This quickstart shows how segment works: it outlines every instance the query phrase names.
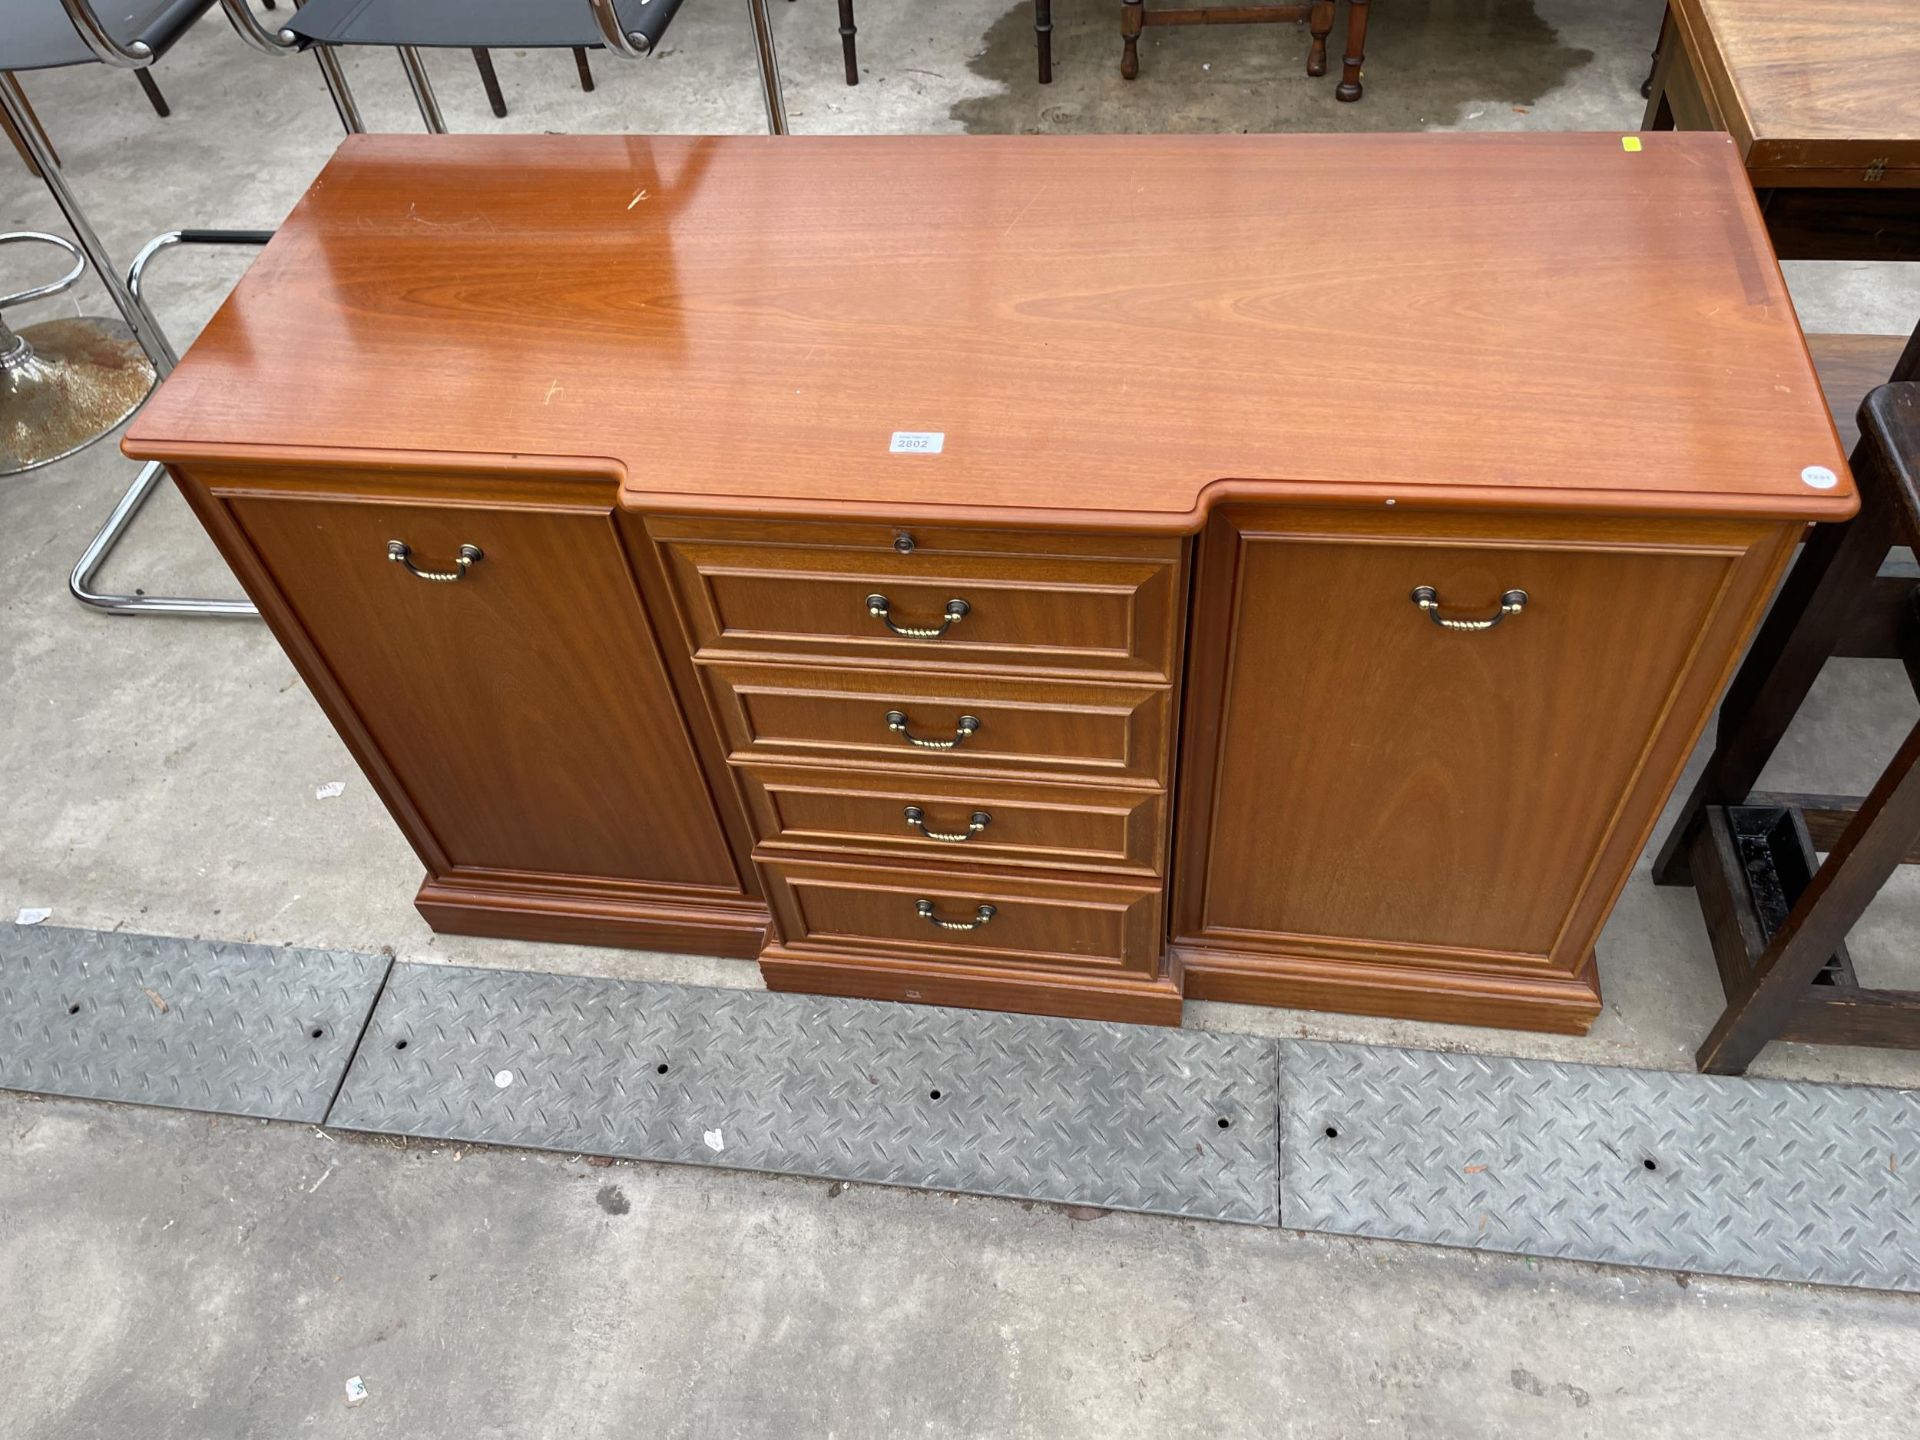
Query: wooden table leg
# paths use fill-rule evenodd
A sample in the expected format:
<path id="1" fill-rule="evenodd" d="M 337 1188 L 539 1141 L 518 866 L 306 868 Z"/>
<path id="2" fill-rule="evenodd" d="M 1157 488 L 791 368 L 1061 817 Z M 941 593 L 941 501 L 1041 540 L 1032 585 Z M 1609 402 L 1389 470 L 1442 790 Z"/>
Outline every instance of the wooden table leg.
<path id="1" fill-rule="evenodd" d="M 1835 647 L 1860 597 L 1868 590 L 1894 539 L 1890 497 L 1860 473 L 1861 513 L 1843 524 L 1816 526 L 1763 623 L 1722 704 L 1713 753 L 1668 834 L 1652 869 L 1655 884 L 1690 884 L 1688 850 L 1705 806 L 1743 804 Z"/>
<path id="2" fill-rule="evenodd" d="M 1348 22 L 1342 76 L 1335 92 L 1336 99 L 1343 102 L 1359 101 L 1363 93 L 1361 73 L 1365 55 L 1365 40 L 1368 22 L 1368 0 L 1348 0 Z"/>
<path id="3" fill-rule="evenodd" d="M 1123 48 L 1120 70 L 1123 78 L 1131 80 L 1137 77 L 1139 65 L 1137 47 L 1139 37 L 1144 27 L 1144 13 L 1143 0 L 1122 0 L 1121 25 Z"/>
<path id="4" fill-rule="evenodd" d="M 845 81 L 848 86 L 858 85 L 858 74 L 856 44 L 856 29 L 854 14 L 854 0 L 839 0 L 839 32 L 842 41 Z"/>
<path id="5" fill-rule="evenodd" d="M 1695 1057 L 1701 1072 L 1732 1075 L 1742 1074 L 1765 1045 L 1779 1035 L 1814 979 L 1903 859 L 1911 843 L 1920 835 L 1920 727 L 1916 725 L 1814 877 L 1740 991 L 1734 997 Z"/>
<path id="6" fill-rule="evenodd" d="M 1661 29 L 1654 48 L 1650 53 L 1650 64 L 1647 76 L 1642 84 L 1640 92 L 1643 99 L 1651 100 L 1654 92 L 1656 76 L 1659 70 L 1668 27 L 1671 22 L 1670 12 L 1663 17 Z"/>
<path id="7" fill-rule="evenodd" d="M 1034 0 L 1038 79 L 1039 84 L 1050 84 L 1052 80 L 1051 34 L 1052 30 L 1051 11 L 1051 0 Z"/>
<path id="8" fill-rule="evenodd" d="M 1666 96 L 1667 80 L 1684 46 L 1676 31 L 1675 22 L 1670 9 L 1665 12 L 1656 45 L 1652 53 L 1652 65 L 1641 93 L 1649 101 L 1640 126 L 1645 132 L 1675 129 L 1675 120 Z"/>
<path id="9" fill-rule="evenodd" d="M 1309 77 L 1320 77 L 1325 75 L 1327 67 L 1327 41 L 1333 26 L 1335 10 L 1335 0 L 1315 0 L 1309 20 L 1311 41 L 1306 70 Z"/>

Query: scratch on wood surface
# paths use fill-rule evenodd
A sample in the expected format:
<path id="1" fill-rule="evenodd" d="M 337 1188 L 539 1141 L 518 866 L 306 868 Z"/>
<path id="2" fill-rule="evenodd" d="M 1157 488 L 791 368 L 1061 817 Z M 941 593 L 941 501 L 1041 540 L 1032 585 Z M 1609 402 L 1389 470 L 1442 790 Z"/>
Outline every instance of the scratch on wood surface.
<path id="1" fill-rule="evenodd" d="M 554 395 L 562 391 L 564 386 L 556 379 L 551 382 L 543 400 L 543 405 L 549 405 Z"/>
<path id="2" fill-rule="evenodd" d="M 1047 182 L 1041 186 L 1010 222 L 1002 234 L 1001 239 L 1005 240 L 1051 187 L 1051 182 Z"/>
<path id="3" fill-rule="evenodd" d="M 639 203 L 648 197 L 648 191 L 643 188 L 636 192 L 633 197 L 629 202 L 626 209 L 630 211 Z"/>

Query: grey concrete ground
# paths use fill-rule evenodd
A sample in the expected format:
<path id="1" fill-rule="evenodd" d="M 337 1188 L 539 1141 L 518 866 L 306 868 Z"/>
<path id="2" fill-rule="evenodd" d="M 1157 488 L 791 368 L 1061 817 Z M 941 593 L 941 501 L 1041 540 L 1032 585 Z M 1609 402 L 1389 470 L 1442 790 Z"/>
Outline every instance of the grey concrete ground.
<path id="1" fill-rule="evenodd" d="M 331 1139 L 303 1129 L 0 1095 L 0 1436 L 803 1434 L 1735 1435 L 1908 1435 L 1920 1391 L 1920 1304 L 1906 1298 L 1650 1275 L 1117 1216 L 1081 1222 L 1051 1209 L 735 1175 Z M 0 487 L 0 913 L 48 904 L 60 923 L 376 949 L 416 958 L 752 986 L 755 970 L 734 962 L 432 936 L 410 907 L 419 868 L 269 637 L 251 624 L 109 620 L 65 597 L 64 574 L 132 471 L 105 446 Z M 860 0 L 863 84 L 843 87 L 830 0 L 774 6 L 795 130 L 849 132 L 1438 128 L 1633 128 L 1659 0 L 1377 0 L 1364 103 L 1345 107 L 1301 72 L 1306 36 L 1293 28 L 1150 31 L 1138 82 L 1122 83 L 1112 0 L 1056 0 L 1057 83 L 1035 84 L 1029 10 L 1008 0 Z M 125 257 L 152 232 L 180 224 L 272 226 L 338 139 L 312 62 L 255 56 L 211 18 L 157 68 L 176 115 L 157 121 L 130 77 L 93 68 L 26 78 L 29 91 L 110 247 Z M 1189 1024 L 1680 1068 L 1717 1011 L 1718 989 L 1691 894 L 1654 890 L 1641 871 L 1599 945 L 1608 1012 L 1583 1040 L 1210 1005 L 1190 1006 Z M 564 54 L 498 55 L 512 116 L 494 122 L 464 54 L 435 54 L 431 66 L 453 129 L 747 131 L 760 123 L 742 6 L 699 0 L 653 63 L 595 60 L 598 90 L 582 96 Z M 1862 790 L 1914 717 L 1898 666 L 1833 664 L 1766 783 Z M 1793 265 L 1789 279 L 1808 328 L 1904 332 L 1920 313 L 1920 278 L 1881 266 Z M 157 499 L 107 581 L 154 590 L 227 591 L 220 563 L 171 493 Z M 1912 949 L 1920 888 L 1901 878 L 1852 942 L 1868 977 L 1920 984 Z M 236 257 L 176 256 L 155 276 L 163 319 L 184 343 L 238 273 Z M 1920 1056 L 1776 1045 L 1759 1074 L 1920 1084 Z M 394 56 L 370 51 L 347 61 L 372 127 L 416 127 Z M 0 228 L 60 228 L 51 203 L 0 151 Z M 373 1393 L 360 1409 L 339 1402 L 354 1373 Z M 71 313 L 63 299 L 13 318 Z"/>

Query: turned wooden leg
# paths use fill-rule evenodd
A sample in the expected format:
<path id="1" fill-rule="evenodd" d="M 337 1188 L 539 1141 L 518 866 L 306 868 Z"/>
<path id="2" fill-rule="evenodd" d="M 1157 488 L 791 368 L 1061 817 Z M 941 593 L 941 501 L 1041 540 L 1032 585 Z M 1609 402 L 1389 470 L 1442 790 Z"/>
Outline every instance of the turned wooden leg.
<path id="1" fill-rule="evenodd" d="M 1365 39 L 1368 21 L 1368 0 L 1348 0 L 1348 21 L 1342 77 L 1336 88 L 1336 99 L 1345 102 L 1357 101 L 1362 97 L 1361 70 L 1365 55 Z"/>
<path id="2" fill-rule="evenodd" d="M 587 51 L 584 47 L 571 47 L 575 61 L 580 85 L 583 92 L 590 93 L 594 91 L 595 85 Z"/>
<path id="3" fill-rule="evenodd" d="M 1333 25 L 1335 12 L 1335 0 L 1315 0 L 1309 19 L 1309 28 L 1312 39 L 1307 64 L 1307 74 L 1311 77 L 1323 77 L 1327 68 L 1327 41 Z"/>
<path id="4" fill-rule="evenodd" d="M 858 75 L 854 0 L 839 0 L 839 33 L 841 38 L 846 86 L 858 85 Z"/>
<path id="5" fill-rule="evenodd" d="M 1138 67 L 1137 43 L 1144 24 L 1144 13 L 1143 0 L 1122 0 L 1121 29 L 1123 40 L 1121 71 L 1123 78 L 1131 80 L 1137 77 Z"/>
<path id="6" fill-rule="evenodd" d="M 492 113 L 498 118 L 507 117 L 508 110 L 489 51 L 485 48 L 473 47 L 471 52 L 482 81 Z"/>
<path id="7" fill-rule="evenodd" d="M 1051 0 L 1034 0 L 1038 80 L 1039 84 L 1050 84 L 1052 79 L 1051 34 L 1052 29 L 1051 14 Z"/>

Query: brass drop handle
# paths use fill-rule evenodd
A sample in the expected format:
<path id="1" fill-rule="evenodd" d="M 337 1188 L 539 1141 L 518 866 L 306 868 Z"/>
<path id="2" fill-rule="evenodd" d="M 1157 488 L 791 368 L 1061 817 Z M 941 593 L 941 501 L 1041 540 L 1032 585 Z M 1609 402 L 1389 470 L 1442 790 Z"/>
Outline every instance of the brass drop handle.
<path id="1" fill-rule="evenodd" d="M 968 601 L 958 598 L 949 600 L 945 608 L 945 619 L 939 627 L 918 627 L 898 624 L 891 618 L 889 598 L 879 592 L 866 596 L 866 607 L 870 616 L 880 619 L 892 633 L 907 638 L 932 640 L 942 637 L 950 627 L 964 619 L 970 610 Z"/>
<path id="2" fill-rule="evenodd" d="M 459 548 L 454 567 L 451 571 L 436 571 L 419 569 L 412 561 L 410 546 L 401 540 L 389 540 L 387 547 L 387 557 L 390 562 L 400 564 L 411 574 L 425 581 L 450 583 L 462 580 L 474 564 L 483 558 L 483 553 L 478 546 L 463 543 Z"/>
<path id="3" fill-rule="evenodd" d="M 983 810 L 973 811 L 965 832 L 947 832 L 932 830 L 927 827 L 923 808 L 914 804 L 905 808 L 905 817 L 909 827 L 916 830 L 924 837 L 932 840 L 950 843 L 964 843 L 980 833 L 991 821 L 991 814 Z"/>
<path id="4" fill-rule="evenodd" d="M 971 921 L 957 921 L 941 919 L 936 913 L 934 901 L 923 898 L 916 901 L 916 911 L 923 918 L 942 930 L 962 932 L 977 930 L 990 922 L 996 913 L 996 907 L 991 904 L 982 903 L 976 908 L 975 918 Z"/>
<path id="5" fill-rule="evenodd" d="M 1508 617 L 1520 614 L 1529 600 L 1528 593 L 1522 589 L 1509 589 L 1501 595 L 1499 612 L 1490 618 L 1469 620 L 1443 618 L 1439 613 L 1440 601 L 1434 586 L 1422 585 L 1414 588 L 1409 597 L 1437 627 L 1452 631 L 1474 632 L 1490 630 Z"/>
<path id="6" fill-rule="evenodd" d="M 913 736 L 908 730 L 908 717 L 904 712 L 897 710 L 886 711 L 885 722 L 888 729 L 900 735 L 912 746 L 934 750 L 953 750 L 981 727 L 981 720 L 971 715 L 962 715 L 957 722 L 954 738 L 945 740 L 934 740 Z"/>

